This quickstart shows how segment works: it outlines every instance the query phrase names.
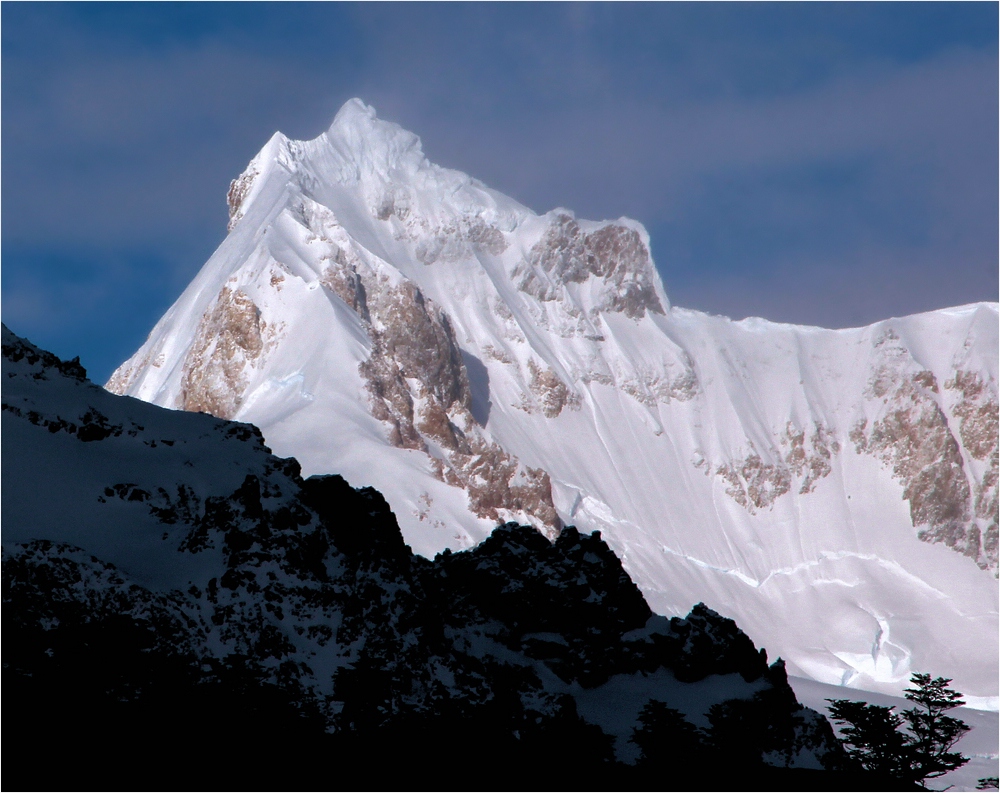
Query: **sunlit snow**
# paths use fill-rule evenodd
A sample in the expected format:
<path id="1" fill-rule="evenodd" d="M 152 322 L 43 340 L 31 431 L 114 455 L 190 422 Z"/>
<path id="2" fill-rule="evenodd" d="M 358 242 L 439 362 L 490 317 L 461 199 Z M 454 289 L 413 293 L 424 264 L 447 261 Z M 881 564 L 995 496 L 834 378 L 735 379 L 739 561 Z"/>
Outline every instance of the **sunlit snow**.
<path id="1" fill-rule="evenodd" d="M 974 456 L 959 436 L 960 393 L 946 386 L 958 371 L 974 373 L 997 400 L 997 304 L 975 304 L 836 331 L 753 319 L 738 321 L 671 306 L 651 259 L 616 283 L 612 276 L 546 269 L 561 252 L 538 249 L 559 224 L 579 228 L 578 238 L 615 226 L 647 251 L 650 239 L 639 223 L 574 221 L 567 209 L 539 215 L 463 174 L 427 163 L 417 137 L 379 118 L 359 100 L 346 103 L 329 130 L 313 141 L 292 141 L 277 133 L 237 183 L 232 232 L 108 387 L 166 407 L 182 407 L 191 388 L 192 349 L 216 356 L 203 370 L 220 373 L 218 353 L 203 344 L 207 318 L 225 289 L 249 297 L 260 333 L 225 359 L 228 374 L 202 388 L 225 395 L 236 410 L 230 417 L 258 425 L 277 455 L 296 456 L 306 474 L 338 472 L 355 486 L 372 485 L 387 496 L 407 541 L 417 552 L 461 549 L 486 538 L 494 523 L 471 512 L 466 491 L 439 479 L 431 459 L 446 454 L 429 439 L 428 451 L 394 447 L 374 415 L 359 366 L 371 356 L 379 320 L 348 304 L 330 276 L 350 256 L 371 301 L 409 281 L 446 314 L 468 373 L 478 431 L 525 465 L 550 475 L 552 499 L 560 518 L 584 531 L 600 530 L 657 613 L 683 616 L 698 600 L 731 618 L 795 676 L 898 695 L 914 670 L 952 677 L 972 706 L 997 708 L 997 579 L 975 559 L 939 542 L 918 540 L 904 481 L 890 463 L 904 452 L 893 446 L 873 451 L 877 423 L 916 405 L 957 439 L 955 493 L 970 492 L 964 530 L 986 533 L 991 518 L 975 516 L 974 493 L 986 481 L 991 460 Z"/>

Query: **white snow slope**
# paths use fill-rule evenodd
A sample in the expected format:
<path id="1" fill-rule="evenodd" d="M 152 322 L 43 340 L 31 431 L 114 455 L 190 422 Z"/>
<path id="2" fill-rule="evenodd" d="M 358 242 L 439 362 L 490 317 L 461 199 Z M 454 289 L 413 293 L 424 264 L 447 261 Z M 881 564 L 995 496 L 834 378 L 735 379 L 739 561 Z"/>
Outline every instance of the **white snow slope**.
<path id="1" fill-rule="evenodd" d="M 259 425 L 275 454 L 296 456 L 306 474 L 337 472 L 356 486 L 371 485 L 386 495 L 412 548 L 422 554 L 472 546 L 504 519 L 530 522 L 551 536 L 562 522 L 602 532 L 657 613 L 682 616 L 699 600 L 730 617 L 794 675 L 898 696 L 913 670 L 948 676 L 974 706 L 996 709 L 998 669 L 997 534 L 997 405 L 998 305 L 984 302 L 841 331 L 727 318 L 671 307 L 649 254 L 648 234 L 633 220 L 587 222 L 560 208 L 541 216 L 465 175 L 428 163 L 416 136 L 380 119 L 360 100 L 350 100 L 322 136 L 302 143 L 276 133 L 230 189 L 231 233 L 132 358 L 115 371 L 106 388 L 171 408 L 203 411 Z"/>

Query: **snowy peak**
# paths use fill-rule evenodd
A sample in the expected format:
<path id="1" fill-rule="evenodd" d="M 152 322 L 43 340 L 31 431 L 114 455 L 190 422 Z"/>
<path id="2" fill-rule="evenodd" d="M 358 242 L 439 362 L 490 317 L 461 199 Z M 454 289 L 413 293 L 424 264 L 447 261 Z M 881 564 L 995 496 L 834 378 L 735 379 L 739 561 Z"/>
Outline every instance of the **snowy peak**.
<path id="1" fill-rule="evenodd" d="M 557 209 L 542 217 L 460 172 L 435 166 L 424 158 L 419 138 L 395 124 L 378 119 L 373 108 L 354 98 L 344 105 L 327 131 L 318 138 L 308 142 L 290 141 L 278 132 L 230 187 L 230 230 L 244 214 L 271 170 L 280 168 L 292 194 L 285 199 L 292 214 L 309 215 L 312 203 L 328 208 L 326 226 L 343 224 L 358 238 L 367 236 L 355 226 L 359 220 L 378 236 L 388 232 L 395 242 L 409 243 L 411 258 L 426 266 L 441 261 L 473 263 L 480 257 L 503 257 L 513 243 L 517 248 L 512 275 L 520 290 L 543 302 L 566 298 L 574 311 L 622 311 L 635 319 L 647 309 L 661 312 L 668 305 L 649 253 L 649 237 L 642 225 L 627 219 L 597 223 L 576 220 L 571 210 Z M 318 236 L 329 230 L 305 223 Z M 589 289 L 570 287 L 590 281 Z M 523 225 L 529 225 L 528 233 L 516 234 Z M 370 252 L 380 254 L 379 245 Z M 530 267 L 519 266 L 524 259 Z"/>
<path id="2" fill-rule="evenodd" d="M 430 166 L 423 154 L 419 137 L 396 124 L 379 119 L 374 109 L 356 98 L 348 101 L 337 114 L 330 127 L 320 139 L 346 164 L 353 164 L 358 169 L 354 181 L 360 181 L 361 177 L 376 174 L 391 176 L 402 173 L 412 177 L 418 170 Z"/>
<path id="3" fill-rule="evenodd" d="M 863 329 L 828 330 L 750 319 L 739 322 L 671 306 L 650 255 L 649 236 L 634 220 L 586 221 L 564 208 L 539 215 L 466 175 L 428 163 L 417 138 L 352 99 L 324 134 L 309 142 L 274 136 L 230 189 L 231 233 L 136 353 L 114 373 L 107 388 L 161 405 L 255 423 L 278 453 L 296 456 L 307 473 L 337 473 L 385 492 L 410 546 L 424 555 L 474 546 L 505 520 L 533 525 L 552 539 L 566 523 L 601 532 L 657 611 L 680 616 L 698 600 L 731 615 L 787 660 L 792 674 L 899 694 L 913 668 L 951 676 L 965 693 L 992 703 L 997 695 L 997 305 L 984 303 L 884 321 Z"/>

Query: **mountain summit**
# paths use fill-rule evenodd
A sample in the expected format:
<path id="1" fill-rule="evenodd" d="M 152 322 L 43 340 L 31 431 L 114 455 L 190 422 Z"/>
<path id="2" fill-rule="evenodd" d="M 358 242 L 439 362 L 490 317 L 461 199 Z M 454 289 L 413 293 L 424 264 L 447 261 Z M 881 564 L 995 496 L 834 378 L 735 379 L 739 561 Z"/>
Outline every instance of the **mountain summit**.
<path id="1" fill-rule="evenodd" d="M 295 455 L 306 474 L 337 473 L 385 493 L 408 543 L 422 555 L 474 546 L 506 520 L 530 524 L 552 539 L 566 522 L 603 535 L 657 613 L 682 616 L 698 601 L 735 618 L 747 632 L 787 661 L 791 675 L 899 694 L 913 670 L 949 675 L 974 704 L 997 706 L 997 304 L 982 303 L 839 330 L 724 318 L 671 306 L 652 259 L 648 234 L 635 220 L 584 221 L 565 208 L 538 214 L 464 174 L 428 163 L 416 137 L 352 99 L 318 139 L 296 142 L 276 133 L 229 190 L 230 234 L 134 355 L 114 373 L 106 388 L 164 406 L 254 423 L 278 455 Z"/>

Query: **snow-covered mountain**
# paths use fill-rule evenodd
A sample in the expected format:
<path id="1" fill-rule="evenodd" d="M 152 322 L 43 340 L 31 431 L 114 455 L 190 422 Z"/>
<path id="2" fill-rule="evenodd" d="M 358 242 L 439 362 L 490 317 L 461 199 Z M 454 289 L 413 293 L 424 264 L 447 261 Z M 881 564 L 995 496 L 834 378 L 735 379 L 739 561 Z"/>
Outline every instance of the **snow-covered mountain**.
<path id="1" fill-rule="evenodd" d="M 341 109 L 329 130 L 310 142 L 275 135 L 229 189 L 230 234 L 135 354 L 116 371 L 105 387 L 155 404 L 254 423 L 277 454 L 296 456 L 306 474 L 337 473 L 385 493 L 408 543 L 422 555 L 474 546 L 506 519 L 530 523 L 552 538 L 564 523 L 601 531 L 656 612 L 679 616 L 700 600 L 728 616 L 788 663 L 790 674 L 899 695 L 913 670 L 948 676 L 979 707 L 997 706 L 997 408 L 998 306 L 982 302 L 841 331 L 725 318 L 671 306 L 651 258 L 648 234 L 633 220 L 586 222 L 564 208 L 539 215 L 466 175 L 428 163 L 417 138 L 353 99 Z"/>
<path id="2" fill-rule="evenodd" d="M 650 700 L 673 709 L 674 725 L 716 770 L 693 769 L 696 787 L 684 783 L 682 757 L 667 782 L 653 778 L 650 790 L 667 786 L 775 790 L 838 785 L 827 776 L 846 760 L 827 720 L 797 702 L 780 659 L 773 664 L 733 622 L 699 604 L 684 619 L 655 616 L 604 540 L 566 526 L 552 544 L 530 527 L 505 524 L 474 549 L 425 560 L 408 549 L 385 499 L 371 489 L 355 490 L 337 475 L 301 479 L 296 460 L 275 458 L 251 425 L 165 409 L 108 393 L 86 380 L 79 363 L 62 361 L 2 328 L 4 715 L 17 725 L 3 745 L 17 753 L 44 750 L 59 762 L 6 764 L 4 779 L 14 787 L 131 788 L 155 767 L 157 784 L 180 789 L 209 780 L 208 787 L 328 789 L 331 776 L 358 789 L 467 789 L 469 779 L 487 775 L 479 788 L 521 789 L 528 771 L 547 787 L 645 789 L 631 736 Z M 671 732 L 649 723 L 669 760 Z M 845 780 L 869 790 L 874 782 L 849 773 Z"/>

